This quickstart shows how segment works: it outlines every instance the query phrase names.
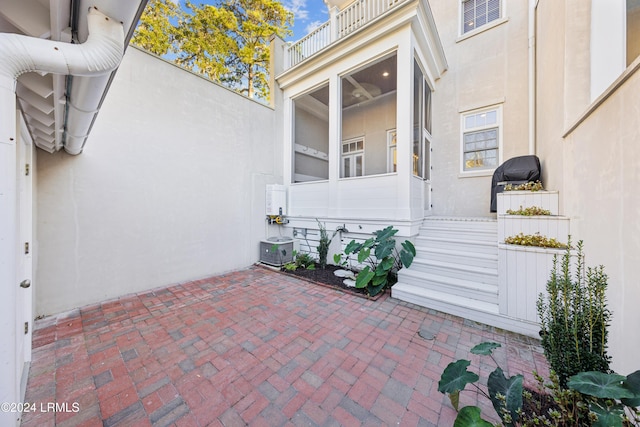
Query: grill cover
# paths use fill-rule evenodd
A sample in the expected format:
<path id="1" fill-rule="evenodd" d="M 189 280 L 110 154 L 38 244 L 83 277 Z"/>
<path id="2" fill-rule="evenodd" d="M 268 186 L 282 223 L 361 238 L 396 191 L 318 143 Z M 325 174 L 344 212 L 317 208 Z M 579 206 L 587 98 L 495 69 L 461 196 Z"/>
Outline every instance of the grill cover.
<path id="1" fill-rule="evenodd" d="M 491 186 L 491 199 L 490 212 L 497 212 L 497 194 L 502 192 L 506 184 L 512 184 L 517 185 L 532 181 L 540 180 L 541 174 L 541 168 L 539 158 L 534 155 L 529 155 L 512 158 L 506 161 L 496 169 L 493 175 Z"/>

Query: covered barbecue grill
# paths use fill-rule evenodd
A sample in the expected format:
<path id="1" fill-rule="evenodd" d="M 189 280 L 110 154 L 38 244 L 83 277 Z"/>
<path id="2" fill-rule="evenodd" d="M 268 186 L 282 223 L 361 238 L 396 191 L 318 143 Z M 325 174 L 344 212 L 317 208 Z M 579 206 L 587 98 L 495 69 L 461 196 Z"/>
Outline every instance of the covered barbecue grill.
<path id="1" fill-rule="evenodd" d="M 493 175 L 491 186 L 491 199 L 490 212 L 497 212 L 497 194 L 503 192 L 504 188 L 507 184 L 517 185 L 533 181 L 540 180 L 541 174 L 541 168 L 539 158 L 534 155 L 528 155 L 512 158 L 506 161 L 496 169 Z"/>

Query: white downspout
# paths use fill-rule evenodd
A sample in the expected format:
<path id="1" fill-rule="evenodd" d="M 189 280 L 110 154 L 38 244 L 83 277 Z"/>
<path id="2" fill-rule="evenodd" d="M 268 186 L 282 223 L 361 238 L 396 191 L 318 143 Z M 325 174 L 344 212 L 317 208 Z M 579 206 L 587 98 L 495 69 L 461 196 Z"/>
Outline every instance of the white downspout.
<path id="1" fill-rule="evenodd" d="M 114 21 L 93 8 L 88 15 L 89 38 L 84 44 L 75 45 L 14 34 L 0 33 L 0 243 L 0 332 L 3 344 L 0 348 L 0 394 L 0 402 L 20 402 L 19 386 L 9 379 L 16 377 L 16 316 L 15 299 L 20 280 L 17 269 L 17 248 L 16 221 L 17 209 L 16 154 L 17 133 L 16 118 L 16 79 L 21 74 L 34 71 L 79 76 L 101 76 L 109 73 L 119 65 L 124 49 L 124 33 L 122 24 Z M 0 425 L 15 425 L 17 414 L 0 410 Z M 83 109 L 97 109 L 100 101 L 99 96 L 94 107 L 83 105 Z"/>
<path id="2" fill-rule="evenodd" d="M 538 0 L 529 0 L 528 21 L 528 146 L 530 155 L 536 155 L 536 27 L 536 9 L 538 4 Z"/>
<path id="3" fill-rule="evenodd" d="M 87 19 L 88 23 L 89 35 L 86 42 L 81 44 L 72 44 L 42 39 L 16 34 L 0 33 L 0 50 L 2 57 L 0 64 L 0 85 L 15 93 L 16 79 L 22 74 L 28 72 L 39 72 L 86 77 L 93 77 L 89 79 L 77 79 L 71 90 L 71 95 L 67 101 L 70 108 L 74 110 L 66 124 L 67 140 L 64 149 L 71 154 L 79 154 L 100 104 L 102 92 L 95 96 L 86 96 L 93 93 L 92 88 L 104 87 L 109 78 L 109 74 L 119 66 L 124 52 L 124 32 L 122 23 L 113 20 L 92 7 L 89 11 Z"/>

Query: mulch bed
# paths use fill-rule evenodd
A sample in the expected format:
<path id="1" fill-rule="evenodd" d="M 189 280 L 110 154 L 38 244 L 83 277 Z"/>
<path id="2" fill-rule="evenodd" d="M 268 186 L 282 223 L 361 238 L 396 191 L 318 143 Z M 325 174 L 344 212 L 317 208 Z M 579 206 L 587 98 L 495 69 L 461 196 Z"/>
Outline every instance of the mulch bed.
<path id="1" fill-rule="evenodd" d="M 310 282 L 316 284 L 336 289 L 365 298 L 373 300 L 376 300 L 382 296 L 386 292 L 381 292 L 374 297 L 370 297 L 365 289 L 361 289 L 346 286 L 343 282 L 344 278 L 338 277 L 333 273 L 337 270 L 342 269 L 341 267 L 333 265 L 327 265 L 325 269 L 321 269 L 317 267 L 313 270 L 308 270 L 303 268 L 299 268 L 294 271 L 281 270 L 285 274 L 292 275 Z"/>

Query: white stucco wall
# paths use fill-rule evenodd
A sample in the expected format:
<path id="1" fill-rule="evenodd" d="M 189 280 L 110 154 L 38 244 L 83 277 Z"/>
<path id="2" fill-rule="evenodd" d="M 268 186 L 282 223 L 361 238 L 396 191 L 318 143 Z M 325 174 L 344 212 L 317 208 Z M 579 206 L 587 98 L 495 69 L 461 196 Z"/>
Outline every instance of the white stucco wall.
<path id="1" fill-rule="evenodd" d="M 590 114 L 585 114 L 590 108 L 593 55 L 598 53 L 590 51 L 594 34 L 591 28 L 594 3 L 577 0 L 562 2 L 548 0 L 539 2 L 537 12 L 537 152 L 541 160 L 545 186 L 552 190 L 559 190 L 561 215 L 569 216 L 572 239 L 584 241 L 587 266 L 603 265 L 609 277 L 608 306 L 613 313 L 609 341 L 609 354 L 613 356 L 613 369 L 625 375 L 639 368 L 635 354 L 640 353 L 640 343 L 636 338 L 640 320 L 640 314 L 635 307 L 640 299 L 640 289 L 635 278 L 640 272 L 640 235 L 636 217 L 640 207 L 635 190 L 640 182 L 638 158 L 640 154 L 637 142 L 640 138 L 640 122 L 637 114 L 631 113 L 640 109 L 637 93 L 640 89 L 640 76 L 637 72 L 617 90 L 606 89 L 610 96 Z M 580 118 L 585 120 L 565 138 L 563 136 Z M 609 73 L 619 65 L 611 62 Z M 610 40 L 607 35 L 601 43 Z"/>
<path id="2" fill-rule="evenodd" d="M 637 279 L 640 274 L 640 223 L 637 218 L 640 211 L 640 199 L 636 191 L 640 185 L 640 115 L 628 113 L 640 111 L 640 101 L 637 96 L 640 91 L 640 71 L 636 71 L 625 84 L 619 88 L 573 132 L 563 142 L 564 162 L 563 166 L 565 210 L 571 217 L 571 229 L 575 239 L 583 239 L 585 243 L 586 263 L 590 266 L 603 265 L 609 277 L 607 298 L 613 321 L 610 329 L 610 353 L 613 357 L 613 370 L 626 375 L 640 368 L 637 356 L 640 352 L 640 342 L 637 338 L 640 325 L 640 312 L 637 308 L 640 298 L 640 286 Z"/>
<path id="3" fill-rule="evenodd" d="M 273 110 L 131 47 L 127 53 L 108 94 L 83 153 L 75 158 L 63 153 L 52 155 L 39 152 L 37 209 L 38 249 L 36 314 L 50 314 L 129 293 L 247 267 L 258 259 L 258 241 L 265 236 L 264 197 L 266 183 L 282 182 L 282 150 L 275 143 L 277 120 Z"/>
<path id="4" fill-rule="evenodd" d="M 495 105 L 503 108 L 503 135 L 501 159 L 506 160 L 513 157 L 528 154 L 528 133 L 527 78 L 528 74 L 527 1 L 504 1 L 504 19 L 479 28 L 477 32 L 459 36 L 460 10 L 449 2 L 430 1 L 430 3 L 449 66 L 448 70 L 435 84 L 433 96 L 433 113 L 432 174 L 433 190 L 432 194 L 433 214 L 456 216 L 489 216 L 491 178 L 494 170 L 477 174 L 461 174 L 461 143 L 460 114 L 472 110 Z"/>

